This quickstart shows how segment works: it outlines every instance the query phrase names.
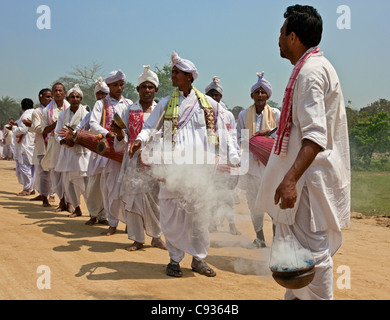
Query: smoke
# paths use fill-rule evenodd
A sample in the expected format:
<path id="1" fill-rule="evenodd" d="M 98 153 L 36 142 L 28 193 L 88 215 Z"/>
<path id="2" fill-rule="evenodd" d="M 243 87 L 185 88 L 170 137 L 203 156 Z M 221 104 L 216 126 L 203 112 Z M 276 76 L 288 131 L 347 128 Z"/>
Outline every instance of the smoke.
<path id="1" fill-rule="evenodd" d="M 284 238 L 275 238 L 272 245 L 270 263 L 271 269 L 277 271 L 290 271 L 298 269 L 306 268 L 313 263 L 313 257 L 311 253 L 308 249 L 303 248 L 299 243 L 293 236 L 289 235 Z"/>

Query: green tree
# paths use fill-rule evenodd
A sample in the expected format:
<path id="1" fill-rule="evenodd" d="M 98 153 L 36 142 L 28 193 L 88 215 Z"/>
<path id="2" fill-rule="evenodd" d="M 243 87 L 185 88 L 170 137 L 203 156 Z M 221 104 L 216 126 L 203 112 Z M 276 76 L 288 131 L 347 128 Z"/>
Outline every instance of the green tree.
<path id="1" fill-rule="evenodd" d="M 0 124 L 7 124 L 11 118 L 16 119 L 14 120 L 19 119 L 20 115 L 21 106 L 20 105 L 16 100 L 8 96 L 4 97 L 1 97 L 0 102 Z"/>
<path id="2" fill-rule="evenodd" d="M 161 69 L 157 66 L 155 66 L 155 71 L 159 79 L 159 88 L 158 92 L 155 97 L 156 101 L 169 95 L 172 94 L 172 93 L 174 89 L 172 85 L 171 76 L 171 66 L 168 64 L 164 64 L 164 65 Z"/>
<path id="3" fill-rule="evenodd" d="M 125 85 L 124 90 L 122 94 L 124 97 L 129 99 L 133 101 L 134 102 L 136 102 L 139 98 L 138 92 L 136 90 L 136 86 L 129 82 L 125 82 Z"/>
<path id="4" fill-rule="evenodd" d="M 80 86 L 80 87 L 83 92 L 83 99 L 82 104 L 90 106 L 92 108 L 96 102 L 96 98 L 94 92 L 95 86 L 95 82 L 101 74 L 102 64 L 94 63 L 90 66 L 82 66 L 84 67 L 77 66 L 73 66 L 71 72 L 69 72 L 69 75 L 61 77 L 52 83 L 52 84 L 59 82 L 63 84 L 67 90 L 71 89 L 77 82 Z"/>
<path id="5" fill-rule="evenodd" d="M 386 112 L 382 112 L 358 122 L 350 132 L 351 157 L 353 166 L 362 166 L 367 170 L 370 166 L 374 152 L 383 153 L 389 152 L 390 148 L 390 115 Z"/>
<path id="6" fill-rule="evenodd" d="M 361 109 L 359 111 L 359 116 L 363 118 L 369 117 L 370 116 L 374 116 L 380 113 L 384 112 L 389 114 L 390 116 L 390 101 L 389 101 L 385 99 L 380 99 Z"/>

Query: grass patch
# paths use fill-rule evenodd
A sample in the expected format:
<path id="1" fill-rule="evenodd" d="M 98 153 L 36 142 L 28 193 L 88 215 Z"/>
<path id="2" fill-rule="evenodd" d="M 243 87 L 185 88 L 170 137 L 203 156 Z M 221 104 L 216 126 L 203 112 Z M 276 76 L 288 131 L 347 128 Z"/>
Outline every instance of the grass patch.
<path id="1" fill-rule="evenodd" d="M 351 178 L 351 211 L 358 212 L 369 216 L 376 215 L 390 215 L 390 172 L 388 171 L 377 172 L 369 171 L 352 171 Z"/>

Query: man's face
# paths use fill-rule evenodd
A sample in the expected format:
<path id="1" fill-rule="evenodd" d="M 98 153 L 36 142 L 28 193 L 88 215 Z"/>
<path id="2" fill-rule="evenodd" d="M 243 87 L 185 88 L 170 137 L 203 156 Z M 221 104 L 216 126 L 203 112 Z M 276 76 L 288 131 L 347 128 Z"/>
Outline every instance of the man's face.
<path id="1" fill-rule="evenodd" d="M 155 92 L 156 94 L 158 90 L 158 88 L 156 88 L 154 84 L 148 81 L 146 81 L 142 83 L 137 87 L 137 91 L 139 94 L 140 100 L 146 103 L 149 103 L 153 101 L 155 96 Z"/>
<path id="2" fill-rule="evenodd" d="M 255 105 L 261 105 L 265 104 L 269 97 L 265 90 L 261 87 L 257 89 L 251 94 L 251 96 L 254 101 Z"/>
<path id="3" fill-rule="evenodd" d="M 40 102 L 42 105 L 42 106 L 46 107 L 52 100 L 52 92 L 50 91 L 45 91 L 39 98 Z"/>
<path id="4" fill-rule="evenodd" d="M 290 53 L 289 44 L 289 40 L 288 42 L 289 37 L 290 36 L 286 35 L 286 31 L 287 19 L 286 19 L 280 31 L 279 44 L 280 50 L 280 54 L 282 58 L 284 58 L 288 59 L 289 53 Z"/>
<path id="5" fill-rule="evenodd" d="M 207 95 L 214 99 L 215 101 L 219 103 L 220 102 L 222 98 L 222 94 L 220 93 L 215 89 L 213 89 L 209 90 L 206 94 Z"/>
<path id="6" fill-rule="evenodd" d="M 172 81 L 172 85 L 175 87 L 181 87 L 188 86 L 190 83 L 191 85 L 192 74 L 183 72 L 175 66 L 172 69 L 171 79 Z"/>
<path id="7" fill-rule="evenodd" d="M 78 108 L 82 100 L 82 99 L 81 95 L 77 92 L 72 92 L 68 97 L 67 99 L 70 104 L 71 108 Z"/>
<path id="8" fill-rule="evenodd" d="M 53 88 L 52 95 L 53 93 L 53 98 L 57 101 L 63 100 L 64 99 L 66 95 L 66 91 L 65 91 L 63 86 L 61 85 L 55 85 Z"/>
<path id="9" fill-rule="evenodd" d="M 104 92 L 100 90 L 101 91 L 96 92 L 96 93 L 95 95 L 97 100 L 99 100 L 104 99 L 107 95 L 108 94 Z"/>
<path id="10" fill-rule="evenodd" d="M 125 83 L 123 80 L 118 80 L 118 81 L 108 84 L 108 86 L 110 90 L 110 95 L 112 95 L 114 97 L 119 97 L 121 96 L 124 89 Z"/>

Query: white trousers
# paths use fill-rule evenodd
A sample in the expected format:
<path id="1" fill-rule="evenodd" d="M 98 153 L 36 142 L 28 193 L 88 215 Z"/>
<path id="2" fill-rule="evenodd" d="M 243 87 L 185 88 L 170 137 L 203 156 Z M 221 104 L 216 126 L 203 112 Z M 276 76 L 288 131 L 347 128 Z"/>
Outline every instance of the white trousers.
<path id="1" fill-rule="evenodd" d="M 310 226 L 311 212 L 309 197 L 308 192 L 306 187 L 304 187 L 302 193 L 301 199 L 295 219 L 295 223 L 290 226 L 285 224 L 276 223 L 276 237 L 280 237 L 285 238 L 286 236 L 293 235 L 303 247 L 310 250 L 314 258 L 316 271 L 313 281 L 307 286 L 303 288 L 295 290 L 287 289 L 285 295 L 285 300 L 290 300 L 296 298 L 303 300 L 333 300 L 333 264 L 332 255 L 336 252 L 331 252 L 330 248 L 338 248 L 341 244 L 341 232 L 336 232 L 332 230 L 327 230 L 319 232 L 311 232 Z"/>
<path id="2" fill-rule="evenodd" d="M 192 255 L 198 261 L 205 259 L 208 253 L 210 242 L 208 228 L 209 221 L 207 215 L 206 217 L 202 217 L 188 209 L 188 204 L 182 199 L 159 199 L 160 209 L 160 221 L 162 230 L 166 240 L 166 244 L 169 252 L 170 258 L 176 262 L 180 262 L 184 257 L 185 253 Z"/>

